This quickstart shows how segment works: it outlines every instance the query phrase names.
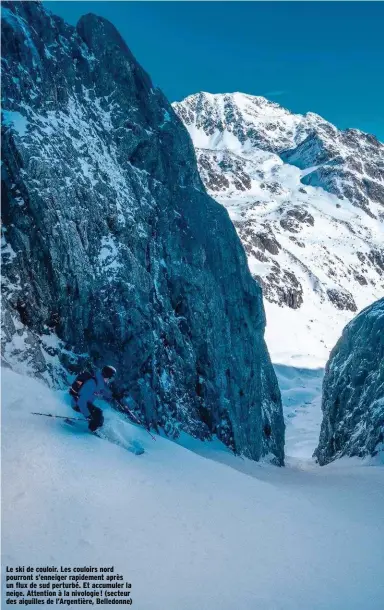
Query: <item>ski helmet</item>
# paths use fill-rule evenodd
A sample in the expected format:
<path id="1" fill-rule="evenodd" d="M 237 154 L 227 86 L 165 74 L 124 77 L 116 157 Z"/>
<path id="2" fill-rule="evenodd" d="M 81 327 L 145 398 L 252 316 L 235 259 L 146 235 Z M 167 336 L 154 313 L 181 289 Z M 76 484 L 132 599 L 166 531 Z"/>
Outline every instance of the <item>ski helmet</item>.
<path id="1" fill-rule="evenodd" d="M 107 365 L 103 367 L 101 373 L 102 373 L 102 377 L 106 379 L 110 379 L 114 377 L 115 376 L 117 372 L 115 368 L 113 366 Z"/>

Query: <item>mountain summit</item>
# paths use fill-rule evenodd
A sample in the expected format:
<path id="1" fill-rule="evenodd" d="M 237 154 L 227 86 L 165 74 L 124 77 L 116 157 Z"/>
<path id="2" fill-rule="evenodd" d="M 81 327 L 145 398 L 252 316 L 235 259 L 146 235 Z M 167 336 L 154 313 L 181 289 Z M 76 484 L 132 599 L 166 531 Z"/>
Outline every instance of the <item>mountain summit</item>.
<path id="1" fill-rule="evenodd" d="M 262 285 L 267 304 L 267 338 L 274 358 L 283 362 L 293 357 L 323 365 L 343 327 L 356 312 L 381 296 L 384 289 L 384 251 L 383 247 L 384 197 L 384 145 L 373 136 L 354 129 L 342 131 L 315 113 L 296 114 L 265 98 L 238 93 L 212 94 L 201 92 L 173 104 L 174 109 L 187 127 L 195 147 L 201 177 L 209 193 L 227 208 L 247 252 L 250 270 Z"/>

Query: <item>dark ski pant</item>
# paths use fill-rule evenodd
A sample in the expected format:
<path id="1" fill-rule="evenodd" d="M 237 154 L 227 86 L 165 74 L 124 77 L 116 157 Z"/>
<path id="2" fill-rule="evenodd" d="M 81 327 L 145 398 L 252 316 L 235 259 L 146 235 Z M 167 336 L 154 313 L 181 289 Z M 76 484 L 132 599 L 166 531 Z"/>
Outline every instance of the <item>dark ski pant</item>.
<path id="1" fill-rule="evenodd" d="M 104 417 L 101 409 L 92 404 L 88 402 L 87 406 L 90 412 L 90 417 L 88 418 L 89 424 L 88 428 L 91 432 L 95 431 L 103 425 L 104 421 Z M 79 408 L 76 403 L 74 407 L 74 411 L 80 412 Z"/>

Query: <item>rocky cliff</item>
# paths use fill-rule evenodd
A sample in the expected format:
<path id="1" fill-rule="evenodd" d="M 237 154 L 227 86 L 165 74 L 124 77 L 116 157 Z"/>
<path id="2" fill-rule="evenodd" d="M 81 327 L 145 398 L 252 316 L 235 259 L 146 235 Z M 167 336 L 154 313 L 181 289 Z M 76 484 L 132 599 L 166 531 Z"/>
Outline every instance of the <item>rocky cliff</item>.
<path id="1" fill-rule="evenodd" d="M 261 290 L 249 273 L 245 254 L 226 210 L 207 195 L 197 169 L 194 150 L 187 132 L 160 90 L 154 87 L 110 22 L 89 13 L 73 28 L 35 2 L 4 3 L 3 7 L 2 42 L 3 80 L 3 363 L 59 383 L 68 370 L 74 370 L 90 359 L 97 364 L 108 361 L 119 369 L 118 387 L 138 416 L 149 425 L 175 435 L 182 429 L 204 440 L 213 433 L 237 451 L 257 460 L 268 453 L 279 465 L 283 463 L 284 427 L 279 389 L 263 338 L 265 321 Z"/>
<path id="2" fill-rule="evenodd" d="M 319 443 L 315 455 L 321 465 L 343 456 L 374 456 L 380 450 L 384 450 L 384 299 L 381 299 L 360 313 L 344 330 L 342 336 L 331 353 L 326 369 L 323 385 L 323 400 L 322 404 L 323 418 Z"/>

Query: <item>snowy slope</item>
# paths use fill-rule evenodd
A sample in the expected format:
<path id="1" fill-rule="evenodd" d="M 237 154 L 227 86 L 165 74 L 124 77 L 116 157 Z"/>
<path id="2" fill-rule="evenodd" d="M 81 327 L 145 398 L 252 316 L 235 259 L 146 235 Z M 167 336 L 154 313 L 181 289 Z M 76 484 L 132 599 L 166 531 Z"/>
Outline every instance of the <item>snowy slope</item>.
<path id="1" fill-rule="evenodd" d="M 314 113 L 296 115 L 264 98 L 237 93 L 221 94 L 198 93 L 172 105 L 188 129 L 194 143 L 201 176 L 210 194 L 227 208 L 245 247 L 251 272 L 261 283 L 266 302 L 267 320 L 266 339 L 273 361 L 281 364 L 311 367 L 323 366 L 343 327 L 357 312 L 384 294 L 384 170 L 384 146 L 373 137 L 357 130 L 341 131 Z"/>
<path id="2" fill-rule="evenodd" d="M 139 457 L 94 436 L 74 430 L 57 420 L 29 415 L 32 410 L 65 413 L 69 410 L 63 398 L 35 380 L 3 370 L 3 565 L 114 565 L 132 584 L 132 596 L 137 610 L 231 610 L 235 607 L 244 610 L 381 610 L 384 592 L 383 571 L 384 523 L 382 519 L 384 468 L 351 461 L 321 468 L 296 461 L 284 469 L 236 458 L 219 442 L 202 442 L 183 436 L 184 447 L 160 437 L 154 443 L 145 432 L 121 420 L 116 413 L 106 412 L 110 428 L 122 436 L 139 438 L 145 446 L 146 453 Z"/>

